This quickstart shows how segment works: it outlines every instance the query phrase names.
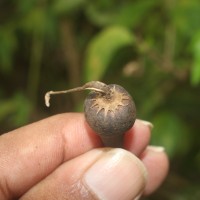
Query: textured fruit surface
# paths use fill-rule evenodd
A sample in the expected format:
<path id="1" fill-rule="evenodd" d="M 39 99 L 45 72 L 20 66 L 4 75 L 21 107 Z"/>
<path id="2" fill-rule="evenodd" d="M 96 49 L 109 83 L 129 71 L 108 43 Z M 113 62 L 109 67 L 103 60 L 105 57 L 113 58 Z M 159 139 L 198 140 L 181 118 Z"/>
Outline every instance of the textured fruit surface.
<path id="1" fill-rule="evenodd" d="M 136 108 L 131 96 L 129 94 L 124 88 L 118 85 L 113 84 L 109 85 L 110 91 L 106 94 L 98 92 L 91 92 L 87 97 L 84 104 L 85 116 L 88 123 L 92 129 L 100 135 L 109 136 L 116 134 L 122 134 L 128 130 L 132 127 L 135 121 L 136 115 Z"/>

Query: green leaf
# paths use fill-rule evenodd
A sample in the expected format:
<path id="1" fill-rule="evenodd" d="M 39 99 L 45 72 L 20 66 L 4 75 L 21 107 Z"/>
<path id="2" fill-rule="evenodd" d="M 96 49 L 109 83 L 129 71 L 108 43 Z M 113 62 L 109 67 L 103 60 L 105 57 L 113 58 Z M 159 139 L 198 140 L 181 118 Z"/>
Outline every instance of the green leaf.
<path id="1" fill-rule="evenodd" d="M 173 22 L 175 25 L 177 30 L 182 34 L 191 38 L 193 37 L 194 33 L 198 31 L 199 29 L 199 25 L 200 17 L 199 12 L 200 14 L 200 1 L 198 0 L 194 0 L 190 1 L 180 0 L 182 1 L 177 1 L 175 2 L 175 6 L 173 12 L 172 11 Z"/>
<path id="2" fill-rule="evenodd" d="M 194 86 L 199 84 L 200 82 L 200 59 L 196 59 L 194 62 L 194 63 L 191 70 L 191 82 L 193 86 L 194 84 Z"/>
<path id="3" fill-rule="evenodd" d="M 22 20 L 20 22 L 20 26 L 22 29 L 24 31 L 28 33 L 33 33 L 42 34 L 46 33 L 49 29 L 50 24 L 54 22 L 52 22 L 52 18 L 49 15 L 47 11 L 43 8 L 36 7 L 26 14 Z"/>
<path id="4" fill-rule="evenodd" d="M 190 142 L 191 144 L 190 136 L 184 123 L 180 120 L 178 116 L 172 112 L 166 111 L 161 111 L 163 112 L 158 113 L 152 121 L 154 125 L 154 127 L 152 135 L 152 144 L 157 146 L 161 146 L 165 147 L 166 151 L 171 158 L 178 155 L 184 155 L 187 151 L 188 153 Z"/>
<path id="5" fill-rule="evenodd" d="M 83 5 L 83 3 L 86 1 L 84 0 L 55 0 L 52 6 L 52 8 L 53 12 L 60 15 L 61 14 L 68 14 L 70 12 L 74 11 L 74 9 L 76 9 Z"/>
<path id="6" fill-rule="evenodd" d="M 20 14 L 29 12 L 33 9 L 35 9 L 33 8 L 37 5 L 37 1 L 33 0 L 27 0 L 29 1 L 25 0 L 17 0 L 17 9 Z"/>
<path id="7" fill-rule="evenodd" d="M 86 8 L 85 9 L 85 13 L 88 19 L 94 24 L 98 26 L 102 26 L 102 27 L 106 25 L 111 25 L 116 17 L 116 13 L 114 9 L 113 11 L 113 8 L 111 8 L 105 11 L 105 7 L 103 10 L 98 7 L 98 3 L 94 2 L 89 4 L 88 4 Z"/>
<path id="8" fill-rule="evenodd" d="M 14 99 L 13 99 L 16 103 L 17 105 L 16 110 L 13 114 L 12 119 L 15 126 L 20 126 L 24 124 L 28 123 L 30 115 L 32 108 L 31 102 L 28 99 L 25 95 L 19 92 L 14 96 Z"/>
<path id="9" fill-rule="evenodd" d="M 113 2 L 109 4 L 101 1 L 94 1 L 89 4 L 88 5 L 85 10 L 86 16 L 87 14 L 88 19 L 96 25 L 100 26 L 111 25 L 117 25 L 129 27 L 132 27 L 138 23 L 148 15 L 149 13 L 148 11 L 152 8 L 157 4 L 158 0 L 147 0 L 149 1 L 126 2 L 122 2 L 118 4 L 117 4 Z"/>
<path id="10" fill-rule="evenodd" d="M 196 85 L 200 83 L 200 33 L 197 33 L 193 40 L 192 44 L 193 58 L 194 56 L 193 64 L 191 70 L 191 81 L 192 85 Z"/>
<path id="11" fill-rule="evenodd" d="M 16 49 L 17 45 L 17 40 L 13 29 L 9 27 L 0 27 L 0 71 L 4 73 L 7 73 L 11 71 L 12 67 L 13 55 Z"/>
<path id="12" fill-rule="evenodd" d="M 0 101 L 0 121 L 3 121 L 6 117 L 10 116 L 9 117 L 12 121 L 12 122 L 15 126 L 19 126 L 28 122 L 31 110 L 31 105 L 27 98 L 22 93 L 18 92 L 12 98 L 6 99 Z"/>
<path id="13" fill-rule="evenodd" d="M 114 56 L 117 51 L 123 47 L 129 45 L 133 45 L 134 41 L 134 39 L 133 35 L 128 29 L 121 27 L 113 26 L 115 27 L 110 27 L 104 30 L 94 38 L 93 39 L 89 44 L 86 55 L 85 66 L 85 80 L 88 81 L 93 80 L 97 80 L 101 79 L 109 66 L 111 60 Z"/>
<path id="14" fill-rule="evenodd" d="M 114 25 L 115 24 L 121 25 L 129 27 L 133 27 L 139 23 L 143 18 L 149 14 L 148 11 L 154 7 L 158 1 L 156 0 L 149 0 L 147 1 L 140 1 L 127 4 L 120 9 L 114 21 Z"/>
<path id="15" fill-rule="evenodd" d="M 8 115 L 13 112 L 14 109 L 15 111 L 16 107 L 16 103 L 12 100 L 14 99 L 10 99 L 8 100 L 1 100 L 0 103 L 0 121 L 1 121 Z"/>

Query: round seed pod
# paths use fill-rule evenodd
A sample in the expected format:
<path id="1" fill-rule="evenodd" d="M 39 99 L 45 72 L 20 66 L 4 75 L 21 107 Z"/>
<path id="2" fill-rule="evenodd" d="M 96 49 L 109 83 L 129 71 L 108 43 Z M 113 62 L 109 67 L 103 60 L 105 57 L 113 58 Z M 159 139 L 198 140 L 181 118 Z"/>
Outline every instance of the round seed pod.
<path id="1" fill-rule="evenodd" d="M 111 85 L 107 85 L 108 89 L 106 93 L 103 93 L 95 91 L 90 92 L 85 101 L 84 105 L 84 109 L 85 117 L 89 125 L 101 138 L 105 146 L 116 147 L 123 147 L 123 134 L 132 127 L 135 121 L 136 117 L 136 108 L 133 100 L 129 93 L 122 87 L 118 85 L 114 84 L 109 84 Z"/>
<path id="2" fill-rule="evenodd" d="M 118 85 L 114 84 L 107 85 L 104 83 L 97 81 L 92 81 L 87 83 L 82 86 L 66 90 L 58 91 L 50 91 L 45 94 L 45 102 L 46 106 L 50 107 L 50 96 L 52 95 L 63 94 L 80 91 L 87 90 L 93 90 L 87 97 L 84 104 L 84 110 L 86 120 L 91 128 L 99 135 L 102 141 L 105 146 L 114 147 L 123 147 L 123 139 L 124 133 L 132 127 L 135 121 L 136 117 L 136 108 L 133 100 L 129 93 L 122 87 Z"/>

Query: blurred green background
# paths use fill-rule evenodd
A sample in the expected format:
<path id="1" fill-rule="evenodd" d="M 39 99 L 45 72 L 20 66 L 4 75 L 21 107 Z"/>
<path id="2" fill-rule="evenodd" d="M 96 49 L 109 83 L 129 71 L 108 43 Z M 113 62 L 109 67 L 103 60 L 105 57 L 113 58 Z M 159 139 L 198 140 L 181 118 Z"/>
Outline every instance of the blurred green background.
<path id="1" fill-rule="evenodd" d="M 44 104 L 44 93 L 49 90 L 61 90 L 76 87 L 88 81 L 95 80 L 100 80 L 106 83 L 113 83 L 120 84 L 128 90 L 135 100 L 137 106 L 138 118 L 151 121 L 154 125 L 152 136 L 152 144 L 164 146 L 170 157 L 171 166 L 167 180 L 155 194 L 144 199 L 157 200 L 196 200 L 200 199 L 200 111 L 200 0 L 95 0 L 2 0 L 0 4 L 0 134 L 26 124 L 58 113 L 76 111 L 81 111 L 86 93 L 79 93 L 60 96 L 51 100 L 51 108 L 46 108 Z"/>

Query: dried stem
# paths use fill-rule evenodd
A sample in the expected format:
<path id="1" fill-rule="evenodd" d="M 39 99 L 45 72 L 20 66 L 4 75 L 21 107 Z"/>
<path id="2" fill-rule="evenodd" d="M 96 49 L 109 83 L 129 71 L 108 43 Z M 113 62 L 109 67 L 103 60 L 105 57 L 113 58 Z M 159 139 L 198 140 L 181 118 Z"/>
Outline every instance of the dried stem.
<path id="1" fill-rule="evenodd" d="M 50 105 L 50 95 L 64 94 L 74 92 L 86 90 L 91 90 L 103 93 L 108 93 L 109 89 L 106 84 L 103 83 L 98 81 L 91 81 L 80 87 L 75 88 L 67 90 L 57 91 L 50 91 L 45 94 L 45 103 L 48 108 Z"/>

